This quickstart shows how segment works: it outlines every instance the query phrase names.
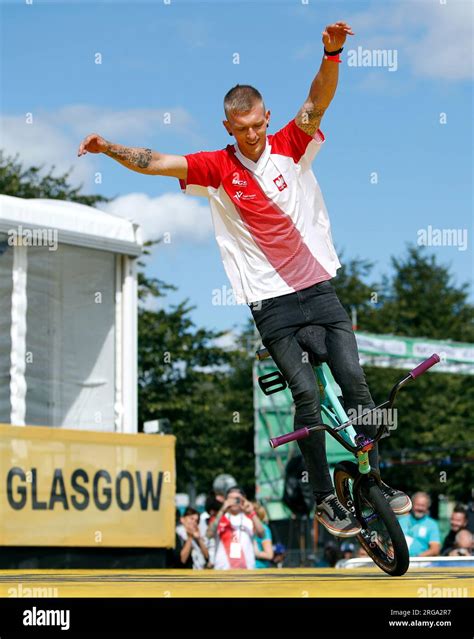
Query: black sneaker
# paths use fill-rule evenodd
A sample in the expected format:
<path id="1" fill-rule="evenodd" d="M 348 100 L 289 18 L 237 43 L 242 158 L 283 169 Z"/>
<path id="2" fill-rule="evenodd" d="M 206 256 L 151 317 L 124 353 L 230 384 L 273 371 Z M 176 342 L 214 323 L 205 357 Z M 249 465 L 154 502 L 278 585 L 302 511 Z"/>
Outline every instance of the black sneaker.
<path id="1" fill-rule="evenodd" d="M 328 494 L 316 507 L 315 518 L 332 534 L 337 537 L 351 537 L 358 534 L 362 529 L 356 518 L 340 503 L 335 494 Z"/>
<path id="2" fill-rule="evenodd" d="M 406 494 L 387 485 L 383 482 L 381 482 L 381 490 L 385 498 L 388 502 L 393 512 L 397 515 L 402 515 L 408 513 L 412 508 L 412 503 L 410 498 Z"/>

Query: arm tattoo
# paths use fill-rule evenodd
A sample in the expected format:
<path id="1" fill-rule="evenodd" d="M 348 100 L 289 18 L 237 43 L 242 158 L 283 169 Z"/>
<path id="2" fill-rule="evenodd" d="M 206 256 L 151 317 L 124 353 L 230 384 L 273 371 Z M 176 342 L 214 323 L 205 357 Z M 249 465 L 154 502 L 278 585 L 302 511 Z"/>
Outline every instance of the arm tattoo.
<path id="1" fill-rule="evenodd" d="M 147 149 L 126 147 L 119 145 L 110 144 L 105 152 L 105 154 L 127 166 L 137 167 L 143 169 L 147 168 L 149 166 L 152 159 L 152 150 L 148 148 Z"/>
<path id="2" fill-rule="evenodd" d="M 297 124 L 301 129 L 310 135 L 314 135 L 318 129 L 323 115 L 326 109 L 327 108 L 307 103 L 306 103 L 301 109 L 297 117 Z"/>

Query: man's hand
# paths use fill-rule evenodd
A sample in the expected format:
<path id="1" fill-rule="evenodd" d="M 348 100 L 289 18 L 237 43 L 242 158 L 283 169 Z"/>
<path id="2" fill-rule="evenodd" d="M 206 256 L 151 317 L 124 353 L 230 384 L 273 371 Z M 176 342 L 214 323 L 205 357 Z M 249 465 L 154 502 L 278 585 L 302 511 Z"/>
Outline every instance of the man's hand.
<path id="1" fill-rule="evenodd" d="M 235 498 L 227 498 L 224 502 L 221 508 L 225 513 L 231 506 L 235 505 Z"/>
<path id="2" fill-rule="evenodd" d="M 354 35 L 351 27 L 344 22 L 339 22 L 327 26 L 325 30 L 322 33 L 322 39 L 325 49 L 329 52 L 335 51 L 343 47 L 347 35 Z"/>
<path id="3" fill-rule="evenodd" d="M 107 147 L 107 141 L 99 135 L 94 133 L 86 137 L 81 143 L 78 150 L 78 156 L 84 155 L 88 152 L 93 153 L 101 153 L 105 151 Z"/>

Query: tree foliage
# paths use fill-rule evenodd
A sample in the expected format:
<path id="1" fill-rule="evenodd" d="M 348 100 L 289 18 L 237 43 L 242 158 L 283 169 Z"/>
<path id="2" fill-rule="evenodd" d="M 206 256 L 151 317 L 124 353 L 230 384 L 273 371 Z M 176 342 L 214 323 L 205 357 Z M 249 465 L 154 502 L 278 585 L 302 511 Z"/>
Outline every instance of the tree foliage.
<path id="1" fill-rule="evenodd" d="M 409 491 L 425 490 L 433 495 L 446 494 L 458 499 L 468 499 L 474 481 L 474 422 L 472 414 L 474 391 L 472 376 L 432 372 L 419 378 L 401 391 L 397 399 L 397 428 L 391 431 L 391 436 L 382 440 L 380 446 L 384 477 L 388 483 Z M 448 268 L 438 263 L 433 255 L 427 255 L 425 249 L 409 246 L 404 256 L 392 259 L 393 276 L 382 278 L 382 283 L 371 282 L 364 286 L 359 280 L 370 277 L 371 265 L 365 262 L 352 261 L 342 268 L 335 281 L 336 289 L 345 308 L 356 305 L 359 330 L 383 334 L 469 342 L 474 342 L 473 307 L 468 301 L 468 284 L 455 286 Z M 398 369 L 384 369 L 366 366 L 364 371 L 375 402 L 379 403 L 385 400 L 391 387 L 404 373 Z"/>

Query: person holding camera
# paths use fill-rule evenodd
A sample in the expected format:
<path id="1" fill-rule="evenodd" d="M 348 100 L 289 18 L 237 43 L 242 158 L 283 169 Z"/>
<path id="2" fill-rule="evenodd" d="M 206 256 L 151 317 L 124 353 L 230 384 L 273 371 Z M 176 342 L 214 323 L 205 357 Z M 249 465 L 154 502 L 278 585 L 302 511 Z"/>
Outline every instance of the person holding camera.
<path id="1" fill-rule="evenodd" d="M 265 533 L 263 525 L 251 502 L 247 500 L 245 493 L 240 487 L 236 486 L 230 488 L 226 493 L 224 502 L 220 510 L 210 523 L 207 532 L 208 538 L 216 537 L 216 546 L 214 568 L 218 570 L 239 569 L 255 569 L 255 554 L 253 541 L 254 535 L 263 538 Z"/>

